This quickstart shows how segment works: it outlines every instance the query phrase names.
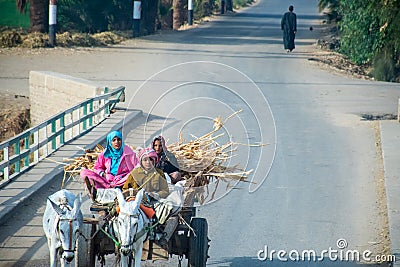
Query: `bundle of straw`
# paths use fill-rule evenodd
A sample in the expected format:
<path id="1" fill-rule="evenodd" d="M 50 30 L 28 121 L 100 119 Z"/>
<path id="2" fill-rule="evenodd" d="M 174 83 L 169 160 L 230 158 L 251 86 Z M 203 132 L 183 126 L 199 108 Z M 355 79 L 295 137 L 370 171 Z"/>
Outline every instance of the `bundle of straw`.
<path id="1" fill-rule="evenodd" d="M 185 142 L 180 133 L 180 139 L 178 143 L 172 144 L 167 146 L 168 151 L 172 153 L 177 159 L 182 176 L 187 180 L 185 187 L 195 188 L 196 194 L 200 203 L 204 202 L 209 195 L 208 186 L 213 180 L 215 184 L 211 197 L 213 199 L 220 181 L 245 181 L 253 170 L 246 171 L 237 165 L 233 166 L 226 166 L 227 162 L 232 158 L 233 152 L 237 150 L 237 143 L 229 142 L 221 145 L 216 141 L 225 134 L 216 134 L 226 122 L 226 121 L 243 110 L 236 112 L 223 121 L 220 116 L 214 120 L 214 129 L 206 134 L 191 141 Z"/>
<path id="2" fill-rule="evenodd" d="M 182 136 L 180 136 L 180 141 L 167 147 L 170 152 L 174 154 L 178 161 L 181 170 L 190 177 L 198 175 L 199 171 L 204 176 L 227 178 L 238 180 L 242 180 L 248 176 L 251 171 L 245 171 L 237 166 L 229 167 L 223 165 L 232 158 L 232 153 L 237 150 L 237 143 L 229 142 L 220 146 L 217 139 L 223 136 L 223 133 L 214 136 L 215 133 L 219 131 L 227 120 L 237 113 L 241 112 L 241 110 L 228 117 L 223 123 L 220 116 L 214 120 L 214 130 L 198 138 L 186 143 L 182 140 Z"/>
<path id="3" fill-rule="evenodd" d="M 91 169 L 93 170 L 95 162 L 96 162 L 98 155 L 105 149 L 99 144 L 98 143 L 94 149 L 92 149 L 84 150 L 85 154 L 76 158 L 69 159 L 69 158 L 63 160 L 66 162 L 70 162 L 70 163 L 64 166 L 64 176 L 62 184 L 62 188 L 63 187 L 66 179 L 69 179 L 74 177 L 77 175 L 79 175 L 82 168 Z"/>

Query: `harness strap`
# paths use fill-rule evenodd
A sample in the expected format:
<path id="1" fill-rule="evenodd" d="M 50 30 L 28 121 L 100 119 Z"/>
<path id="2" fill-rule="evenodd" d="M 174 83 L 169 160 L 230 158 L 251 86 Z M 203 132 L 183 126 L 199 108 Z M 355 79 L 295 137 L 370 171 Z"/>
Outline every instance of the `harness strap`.
<path id="1" fill-rule="evenodd" d="M 117 241 L 114 237 L 107 233 L 104 229 L 100 228 L 101 231 L 115 243 L 118 247 L 120 246 L 120 242 Z"/>
<path id="2" fill-rule="evenodd" d="M 158 222 L 153 225 L 149 227 L 144 227 L 141 231 L 140 230 L 137 234 L 134 241 L 135 242 L 145 235 L 146 234 L 155 228 L 155 227 L 160 223 Z"/>
<path id="3" fill-rule="evenodd" d="M 69 250 L 72 251 L 72 247 L 73 243 L 72 245 L 73 235 L 73 221 L 71 220 L 69 220 L 69 229 L 70 227 L 69 236 Z"/>
<path id="4" fill-rule="evenodd" d="M 98 228 L 100 229 L 97 229 L 93 235 L 89 237 L 87 237 L 79 230 L 80 237 L 81 235 L 85 240 L 86 242 L 93 239 L 97 234 L 100 230 L 102 228 Z"/>
<path id="5" fill-rule="evenodd" d="M 64 249 L 63 245 L 61 245 L 61 247 L 62 251 L 69 252 L 74 252 L 72 240 L 73 236 L 73 221 L 77 219 L 64 219 L 59 217 L 59 215 L 56 216 L 55 225 L 55 232 L 57 236 L 58 239 L 60 239 L 60 233 L 58 228 L 59 226 L 60 221 L 68 220 L 69 222 L 69 245 L 68 249 Z"/>

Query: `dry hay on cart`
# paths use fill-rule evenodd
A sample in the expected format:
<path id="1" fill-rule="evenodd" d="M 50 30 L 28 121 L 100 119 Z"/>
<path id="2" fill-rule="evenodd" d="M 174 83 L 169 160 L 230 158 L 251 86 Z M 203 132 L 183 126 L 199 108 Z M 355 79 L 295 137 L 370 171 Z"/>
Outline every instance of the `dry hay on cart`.
<path id="1" fill-rule="evenodd" d="M 184 141 L 180 135 L 179 142 L 173 144 L 167 145 L 167 150 L 173 154 L 177 159 L 182 176 L 187 181 L 185 185 L 187 195 L 191 193 L 197 195 L 197 199 L 201 204 L 208 198 L 212 200 L 220 181 L 247 182 L 247 178 L 254 171 L 243 169 L 237 165 L 233 166 L 228 166 L 227 164 L 237 149 L 238 144 L 230 141 L 220 145 L 218 141 L 223 135 L 218 133 L 227 120 L 240 112 L 240 111 L 233 114 L 223 121 L 221 117 L 214 119 L 213 130 L 202 136 L 188 142 Z M 65 159 L 70 163 L 64 167 L 65 176 L 64 179 L 78 175 L 82 168 L 93 169 L 96 160 L 98 156 L 104 149 L 101 145 L 97 145 L 94 149 L 86 150 L 84 155 L 73 159 Z M 211 193 L 208 189 L 210 183 L 215 183 Z"/>

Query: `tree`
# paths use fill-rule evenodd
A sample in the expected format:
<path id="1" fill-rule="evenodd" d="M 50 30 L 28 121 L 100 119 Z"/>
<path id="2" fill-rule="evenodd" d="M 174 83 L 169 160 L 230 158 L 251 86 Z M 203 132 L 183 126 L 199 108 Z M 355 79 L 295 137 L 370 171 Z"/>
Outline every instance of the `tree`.
<path id="1" fill-rule="evenodd" d="M 142 7 L 141 5 L 142 11 L 142 16 L 141 27 L 143 31 L 144 34 L 154 34 L 156 29 L 156 22 L 158 13 L 159 5 L 159 1 L 157 0 L 154 0 L 150 1 L 142 1 Z"/>
<path id="2" fill-rule="evenodd" d="M 184 4 L 183 0 L 173 0 L 173 28 L 174 30 L 178 30 L 184 23 L 185 16 L 184 13 L 185 9 L 184 8 Z"/>
<path id="3" fill-rule="evenodd" d="M 226 0 L 226 9 L 227 11 L 231 11 L 232 13 L 233 9 L 233 0 Z"/>
<path id="4" fill-rule="evenodd" d="M 17 6 L 18 9 L 20 13 L 26 12 L 29 3 L 30 21 L 30 30 L 34 32 L 47 32 L 48 28 L 48 20 L 49 4 L 48 0 L 16 0 Z"/>

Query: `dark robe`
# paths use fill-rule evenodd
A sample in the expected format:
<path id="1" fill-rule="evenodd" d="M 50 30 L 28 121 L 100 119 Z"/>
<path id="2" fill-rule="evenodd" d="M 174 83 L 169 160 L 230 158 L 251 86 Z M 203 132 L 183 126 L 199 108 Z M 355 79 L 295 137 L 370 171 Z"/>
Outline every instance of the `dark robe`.
<path id="1" fill-rule="evenodd" d="M 179 170 L 178 166 L 178 162 L 175 156 L 171 153 L 170 152 L 164 153 L 164 151 L 160 153 L 162 154 L 158 154 L 160 159 L 156 166 L 156 167 L 160 169 L 165 173 L 169 174 Z"/>
<path id="2" fill-rule="evenodd" d="M 295 33 L 297 30 L 297 18 L 295 13 L 291 12 L 286 12 L 283 16 L 281 22 L 281 28 L 283 31 L 283 35 L 284 49 L 292 51 L 295 47 L 294 41 L 295 37 Z"/>

